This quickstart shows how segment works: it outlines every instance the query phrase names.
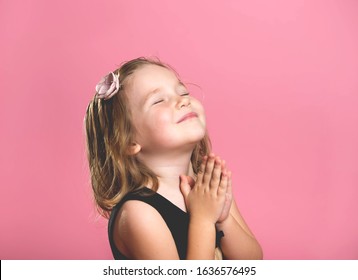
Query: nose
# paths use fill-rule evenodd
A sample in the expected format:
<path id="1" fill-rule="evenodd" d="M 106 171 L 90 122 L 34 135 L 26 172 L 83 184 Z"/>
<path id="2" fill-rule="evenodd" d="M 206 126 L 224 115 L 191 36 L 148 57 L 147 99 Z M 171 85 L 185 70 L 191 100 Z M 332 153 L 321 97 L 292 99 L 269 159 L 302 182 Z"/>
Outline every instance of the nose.
<path id="1" fill-rule="evenodd" d="M 183 96 L 179 96 L 177 106 L 179 109 L 183 107 L 187 107 L 190 106 L 191 102 L 190 104 L 190 100 L 189 96 L 185 96 L 187 95 Z"/>

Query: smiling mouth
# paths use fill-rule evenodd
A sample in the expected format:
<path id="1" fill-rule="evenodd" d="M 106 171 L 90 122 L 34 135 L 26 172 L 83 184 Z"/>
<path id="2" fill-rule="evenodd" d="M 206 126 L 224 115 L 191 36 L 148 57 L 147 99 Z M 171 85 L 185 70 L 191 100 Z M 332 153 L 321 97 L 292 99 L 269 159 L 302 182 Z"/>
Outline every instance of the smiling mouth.
<path id="1" fill-rule="evenodd" d="M 177 123 L 180 123 L 186 120 L 193 118 L 197 118 L 198 116 L 196 113 L 192 112 L 190 113 L 189 113 L 183 116 Z"/>

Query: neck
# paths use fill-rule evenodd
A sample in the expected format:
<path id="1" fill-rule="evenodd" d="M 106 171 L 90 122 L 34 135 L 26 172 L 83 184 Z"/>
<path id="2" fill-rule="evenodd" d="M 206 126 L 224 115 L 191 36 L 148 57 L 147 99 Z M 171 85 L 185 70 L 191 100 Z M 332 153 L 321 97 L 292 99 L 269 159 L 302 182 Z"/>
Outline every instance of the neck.
<path id="1" fill-rule="evenodd" d="M 159 188 L 173 188 L 177 189 L 179 186 L 179 176 L 182 175 L 194 176 L 194 174 L 190 159 L 191 159 L 192 150 L 184 153 L 166 153 L 156 154 L 153 156 L 141 153 L 137 156 L 158 176 L 159 184 Z"/>

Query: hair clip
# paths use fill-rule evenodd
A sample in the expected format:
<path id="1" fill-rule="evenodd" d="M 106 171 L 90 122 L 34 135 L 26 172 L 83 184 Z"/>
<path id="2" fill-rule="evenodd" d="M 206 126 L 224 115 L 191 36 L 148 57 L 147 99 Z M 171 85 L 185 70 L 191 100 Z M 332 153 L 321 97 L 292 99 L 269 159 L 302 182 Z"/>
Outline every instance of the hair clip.
<path id="1" fill-rule="evenodd" d="M 96 86 L 96 96 L 101 99 L 105 99 L 106 100 L 110 98 L 115 94 L 121 89 L 122 85 L 119 84 L 119 75 L 115 74 L 111 71 L 109 74 L 102 78 L 98 84 Z"/>

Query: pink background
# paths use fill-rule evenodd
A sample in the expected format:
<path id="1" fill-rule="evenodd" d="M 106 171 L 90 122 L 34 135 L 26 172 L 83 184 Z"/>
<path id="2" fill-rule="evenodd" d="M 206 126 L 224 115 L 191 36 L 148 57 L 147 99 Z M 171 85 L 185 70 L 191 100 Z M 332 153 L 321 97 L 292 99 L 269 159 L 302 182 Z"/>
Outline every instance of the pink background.
<path id="1" fill-rule="evenodd" d="M 0 68 L 1 92 L 0 129 L 1 133 L 0 250 L 0 259 L 111 259 L 106 230 L 106 220 L 98 218 L 93 206 L 84 143 L 83 120 L 87 104 L 94 94 L 94 86 L 101 77 L 122 62 L 140 56 L 157 56 L 175 67 L 183 79 L 200 85 L 208 120 L 214 151 L 226 159 L 234 175 L 235 196 L 242 213 L 263 247 L 265 259 L 358 259 L 358 2 L 354 0 L 317 0 L 179 1 L 86 1 L 9 0 L 0 2 Z"/>

